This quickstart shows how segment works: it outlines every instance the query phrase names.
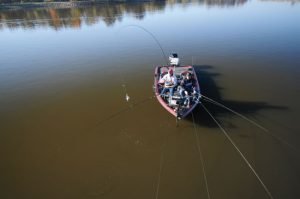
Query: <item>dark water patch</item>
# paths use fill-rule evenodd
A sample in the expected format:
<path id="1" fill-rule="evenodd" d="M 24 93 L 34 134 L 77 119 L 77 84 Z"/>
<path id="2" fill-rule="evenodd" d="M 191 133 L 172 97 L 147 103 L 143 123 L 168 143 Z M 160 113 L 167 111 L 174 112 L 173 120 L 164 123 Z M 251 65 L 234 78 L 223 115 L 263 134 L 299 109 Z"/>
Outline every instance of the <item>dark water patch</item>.
<path id="1" fill-rule="evenodd" d="M 259 111 L 264 110 L 274 110 L 287 111 L 289 107 L 277 105 L 270 105 L 265 102 L 252 102 L 240 101 L 228 100 L 224 99 L 221 93 L 222 89 L 226 89 L 217 85 L 215 79 L 219 77 L 222 74 L 210 72 L 214 67 L 206 65 L 201 66 L 194 66 L 199 81 L 201 89 L 201 93 L 206 96 L 225 106 L 230 108 L 247 117 L 255 118 L 255 116 Z M 229 117 L 240 117 L 225 109 L 207 101 L 206 102 L 204 97 L 202 101 L 216 118 Z M 212 127 L 217 127 L 215 123 L 208 117 L 206 112 L 199 106 L 194 112 L 197 119 L 198 117 L 197 124 Z M 230 123 L 230 127 L 234 127 L 234 125 Z M 190 116 L 188 120 L 191 120 Z"/>

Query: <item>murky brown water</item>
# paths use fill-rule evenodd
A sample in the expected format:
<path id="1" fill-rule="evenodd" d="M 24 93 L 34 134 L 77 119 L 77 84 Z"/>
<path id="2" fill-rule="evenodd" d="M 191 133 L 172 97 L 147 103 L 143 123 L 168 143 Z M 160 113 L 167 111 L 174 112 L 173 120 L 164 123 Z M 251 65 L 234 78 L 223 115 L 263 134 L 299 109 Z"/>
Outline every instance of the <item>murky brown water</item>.
<path id="1" fill-rule="evenodd" d="M 299 135 L 300 93 L 300 57 L 300 3 L 284 1 L 195 1 L 188 3 L 168 2 L 132 4 L 114 4 L 72 9 L 38 9 L 0 12 L 0 198 L 137 198 L 179 198 L 208 198 L 202 165 L 204 164 L 210 198 L 270 198 L 263 186 L 223 133 L 201 106 L 194 112 L 196 131 L 190 116 L 176 127 L 175 118 L 165 111 L 155 99 L 151 99 L 154 66 L 165 62 L 161 52 L 151 37 L 140 29 L 124 26 L 135 24 L 145 27 L 157 37 L 166 52 L 178 52 L 184 64 L 194 64 L 197 71 L 203 94 L 210 97 L 250 118 L 269 130 L 265 132 L 226 110 L 203 102 L 221 124 L 252 166 L 274 198 L 300 198 L 300 139 Z M 128 103 L 125 99 L 125 92 L 131 97 Z M 203 160 L 201 164 L 199 145 Z"/>

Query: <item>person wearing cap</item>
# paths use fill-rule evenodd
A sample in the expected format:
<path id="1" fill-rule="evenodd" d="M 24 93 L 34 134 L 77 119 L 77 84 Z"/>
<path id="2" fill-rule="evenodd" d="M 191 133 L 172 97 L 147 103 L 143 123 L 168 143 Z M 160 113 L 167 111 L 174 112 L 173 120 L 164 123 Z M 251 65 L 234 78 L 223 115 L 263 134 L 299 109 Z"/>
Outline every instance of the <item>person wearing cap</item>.
<path id="1" fill-rule="evenodd" d="M 164 87 L 160 94 L 161 95 L 162 95 L 166 92 L 169 91 L 169 96 L 173 96 L 173 92 L 174 88 L 177 84 L 177 79 L 175 75 L 173 73 L 173 69 L 170 69 L 167 74 L 163 76 L 160 80 L 161 83 L 164 83 Z"/>

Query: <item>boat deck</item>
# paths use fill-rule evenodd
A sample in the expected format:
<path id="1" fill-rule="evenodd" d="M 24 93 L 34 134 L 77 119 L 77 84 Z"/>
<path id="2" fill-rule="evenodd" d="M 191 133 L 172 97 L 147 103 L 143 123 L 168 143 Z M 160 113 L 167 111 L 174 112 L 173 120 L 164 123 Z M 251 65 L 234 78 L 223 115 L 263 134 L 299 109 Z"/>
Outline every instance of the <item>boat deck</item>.
<path id="1" fill-rule="evenodd" d="M 191 66 L 178 66 L 174 68 L 175 67 L 169 66 L 157 66 L 155 72 L 155 77 L 154 81 L 155 85 L 155 92 L 158 100 L 165 109 L 169 112 L 176 117 L 181 118 L 183 118 L 187 116 L 197 105 L 199 101 L 200 88 L 199 85 L 198 80 L 193 67 Z M 160 94 L 163 88 L 163 84 L 159 83 L 159 80 L 166 74 L 167 74 L 170 68 L 172 68 L 177 78 L 178 82 L 177 86 L 174 87 L 174 93 L 171 99 L 168 93 L 167 93 L 161 96 Z M 195 91 L 196 92 L 189 92 L 188 96 L 183 97 L 180 93 L 178 88 L 183 78 L 184 73 L 185 74 L 187 73 L 191 74 L 191 76 L 193 80 L 193 84 L 192 86 Z M 186 103 L 187 101 L 185 100 L 188 100 L 188 104 Z"/>

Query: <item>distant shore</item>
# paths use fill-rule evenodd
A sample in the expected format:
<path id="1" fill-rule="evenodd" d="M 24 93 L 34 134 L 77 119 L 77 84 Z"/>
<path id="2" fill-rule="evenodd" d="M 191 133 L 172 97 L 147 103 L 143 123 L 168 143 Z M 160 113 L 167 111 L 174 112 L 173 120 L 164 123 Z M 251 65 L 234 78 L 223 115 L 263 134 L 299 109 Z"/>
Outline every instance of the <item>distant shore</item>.
<path id="1" fill-rule="evenodd" d="M 86 1 L 75 1 L 55 2 L 35 2 L 15 3 L 0 3 L 0 10 L 15 10 L 22 9 L 41 8 L 69 8 L 86 6 L 93 5 L 108 3 L 116 3 L 135 2 L 150 2 L 154 0 L 144 0 L 140 1 L 136 0 L 110 0 L 88 0 Z"/>

